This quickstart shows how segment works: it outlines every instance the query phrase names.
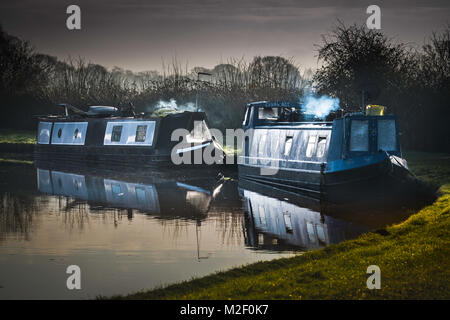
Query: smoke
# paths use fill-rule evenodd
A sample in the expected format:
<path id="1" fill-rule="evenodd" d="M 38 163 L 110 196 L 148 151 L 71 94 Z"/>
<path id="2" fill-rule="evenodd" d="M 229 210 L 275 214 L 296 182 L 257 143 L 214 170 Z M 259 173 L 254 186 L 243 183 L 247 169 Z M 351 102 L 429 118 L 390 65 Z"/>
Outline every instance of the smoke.
<path id="1" fill-rule="evenodd" d="M 339 109 L 339 98 L 332 98 L 326 95 L 321 96 L 317 97 L 313 95 L 309 95 L 303 98 L 303 102 L 302 111 L 306 114 L 311 114 L 317 117 L 322 119 L 326 117 L 330 112 Z"/>
<path id="2" fill-rule="evenodd" d="M 168 109 L 173 110 L 179 112 L 189 111 L 193 112 L 197 111 L 195 107 L 195 103 L 189 102 L 185 104 L 178 105 L 175 99 L 171 99 L 168 101 L 159 100 L 153 109 L 155 110 L 162 109 Z"/>

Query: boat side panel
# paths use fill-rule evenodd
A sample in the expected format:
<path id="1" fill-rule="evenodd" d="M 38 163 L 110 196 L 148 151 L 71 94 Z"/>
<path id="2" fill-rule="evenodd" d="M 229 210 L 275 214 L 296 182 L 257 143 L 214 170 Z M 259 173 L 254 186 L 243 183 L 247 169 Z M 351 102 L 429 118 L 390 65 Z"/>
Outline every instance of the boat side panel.
<path id="1" fill-rule="evenodd" d="M 153 145 L 155 129 L 155 121 L 108 121 L 104 135 L 104 145 L 117 145 L 128 146 L 132 145 L 141 146 L 147 146 L 149 147 Z M 113 141 L 113 130 L 116 126 L 121 129 L 121 133 L 119 141 Z M 138 141 L 139 135 L 138 137 L 137 133 L 139 129 L 144 129 L 146 134 L 142 135 L 143 141 Z"/>
<path id="2" fill-rule="evenodd" d="M 240 163 L 249 165 L 263 167 L 277 167 L 289 169 L 299 169 L 320 171 L 321 164 L 325 161 L 330 143 L 331 128 L 312 128 L 304 129 L 292 128 L 288 129 L 268 128 L 255 128 L 253 131 L 249 140 L 249 151 L 248 156 L 240 156 Z"/>
<path id="3" fill-rule="evenodd" d="M 58 122 L 54 123 L 53 128 L 51 139 L 51 145 L 84 145 L 85 143 L 88 126 L 88 122 L 82 121 L 84 122 Z"/>
<path id="4" fill-rule="evenodd" d="M 83 122 L 86 127 L 84 144 L 52 144 L 52 139 L 49 144 L 37 144 L 35 147 L 35 156 L 37 160 L 74 163 L 82 161 L 86 161 L 90 164 L 95 165 L 103 164 L 107 165 L 119 165 L 132 163 L 137 166 L 158 165 L 171 164 L 171 152 L 173 148 L 180 141 L 171 141 L 171 135 L 174 129 L 185 129 L 190 132 L 193 129 L 194 121 L 201 121 L 205 120 L 205 114 L 200 112 L 194 113 L 187 112 L 179 114 L 167 116 L 163 118 L 142 119 L 134 118 L 90 118 Z M 128 134 L 127 139 L 134 139 L 136 134 L 137 123 L 153 121 L 155 125 L 152 145 L 104 145 L 105 134 L 107 127 L 107 123 L 112 121 L 127 122 L 137 122 L 133 124 L 133 130 Z M 58 126 L 64 127 L 70 121 L 64 120 L 57 120 L 53 122 L 53 127 Z M 72 137 L 75 128 L 66 127 Z M 50 136 L 57 135 L 57 131 L 54 129 Z M 38 125 L 42 128 L 44 120 Z M 193 147 L 195 144 L 187 145 Z M 50 123 L 50 127 L 52 122 L 44 121 Z M 39 133 L 45 129 L 41 129 Z"/>
<path id="5" fill-rule="evenodd" d="M 49 144 L 52 130 L 53 123 L 51 122 L 46 122 L 43 121 L 39 122 L 37 139 L 37 143 L 40 144 Z"/>

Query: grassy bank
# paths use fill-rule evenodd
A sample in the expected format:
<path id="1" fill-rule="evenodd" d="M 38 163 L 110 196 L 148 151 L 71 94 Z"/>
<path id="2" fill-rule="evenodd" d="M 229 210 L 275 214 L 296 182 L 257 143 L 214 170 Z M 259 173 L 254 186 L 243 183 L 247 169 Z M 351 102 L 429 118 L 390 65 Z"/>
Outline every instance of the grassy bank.
<path id="1" fill-rule="evenodd" d="M 22 131 L 14 130 L 0 129 L 0 144 L 35 144 L 36 142 L 36 133 L 33 131 Z"/>
<path id="2" fill-rule="evenodd" d="M 323 249 L 309 252 L 295 257 L 257 263 L 157 289 L 113 298 L 137 299 L 437 299 L 450 299 L 450 180 L 449 155 L 417 152 L 406 152 L 410 167 L 417 176 L 429 183 L 441 185 L 440 196 L 436 202 L 422 209 L 402 223 L 386 227 L 385 229 L 365 234 L 356 239 L 329 246 Z M 369 265 L 378 265 L 381 270 L 381 290 L 369 290 L 366 286 L 367 276 L 366 271 Z"/>

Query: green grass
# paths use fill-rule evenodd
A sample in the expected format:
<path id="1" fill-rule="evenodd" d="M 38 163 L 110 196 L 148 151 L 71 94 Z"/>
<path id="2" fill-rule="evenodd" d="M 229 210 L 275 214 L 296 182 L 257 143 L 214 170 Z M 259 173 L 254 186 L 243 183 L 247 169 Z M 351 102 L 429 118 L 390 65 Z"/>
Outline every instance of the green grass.
<path id="1" fill-rule="evenodd" d="M 32 165 L 34 162 L 30 160 L 26 160 L 10 158 L 0 158 L 0 164 L 3 163 L 19 164 L 23 164 Z"/>
<path id="2" fill-rule="evenodd" d="M 36 133 L 33 131 L 22 131 L 14 130 L 0 129 L 0 143 L 26 144 L 35 144 L 36 142 Z"/>
<path id="3" fill-rule="evenodd" d="M 309 252 L 293 257 L 257 263 L 148 291 L 144 291 L 124 296 L 116 296 L 112 299 L 450 299 L 450 192 L 448 155 L 417 152 L 407 152 L 406 155 L 411 169 L 418 177 L 432 184 L 441 184 L 440 197 L 433 204 L 422 209 L 400 224 L 389 226 L 382 230 L 365 234 L 356 239 L 329 246 L 323 249 Z M 378 265 L 381 270 L 381 290 L 369 290 L 366 286 L 367 276 L 366 271 L 369 265 Z"/>

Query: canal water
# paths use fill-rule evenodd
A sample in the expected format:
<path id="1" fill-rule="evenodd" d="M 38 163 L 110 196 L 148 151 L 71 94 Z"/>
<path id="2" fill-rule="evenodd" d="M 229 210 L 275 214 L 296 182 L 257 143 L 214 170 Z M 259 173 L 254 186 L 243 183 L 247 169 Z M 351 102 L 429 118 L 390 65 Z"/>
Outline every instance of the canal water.
<path id="1" fill-rule="evenodd" d="M 253 262 L 291 256 L 356 237 L 360 234 L 406 218 L 407 210 L 370 212 L 361 208 L 345 209 L 325 206 L 314 200 L 248 183 L 238 183 L 235 173 L 223 173 L 199 171 L 188 174 L 177 172 L 147 172 L 119 173 L 120 170 L 76 169 L 55 168 L 50 165 L 37 167 L 33 164 L 2 162 L 0 166 L 0 299 L 87 299 L 118 294 L 125 294 L 202 276 Z M 67 286 L 67 268 L 72 265 L 80 266 L 81 274 L 81 290 L 69 290 Z"/>

